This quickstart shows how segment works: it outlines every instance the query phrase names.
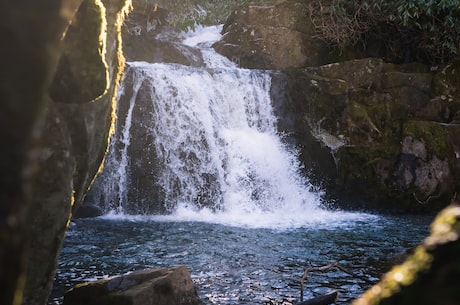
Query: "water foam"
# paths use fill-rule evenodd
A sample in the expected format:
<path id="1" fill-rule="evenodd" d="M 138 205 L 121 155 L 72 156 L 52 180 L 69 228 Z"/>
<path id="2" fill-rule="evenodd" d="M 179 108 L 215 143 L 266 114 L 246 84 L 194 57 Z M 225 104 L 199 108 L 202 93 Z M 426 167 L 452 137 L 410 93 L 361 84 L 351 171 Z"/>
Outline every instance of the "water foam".
<path id="1" fill-rule="evenodd" d="M 185 35 L 183 44 L 200 48 L 206 63 L 205 68 L 189 67 L 173 64 L 130 62 L 128 68 L 134 70 L 134 85 L 150 83 L 153 108 L 150 131 L 153 136 L 157 157 L 163 165 L 158 183 L 165 193 L 164 205 L 169 209 L 170 215 L 137 217 L 131 219 L 153 219 L 161 221 L 197 221 L 258 228 L 293 228 L 307 225 L 363 219 L 365 214 L 326 211 L 321 208 L 321 192 L 315 191 L 306 178 L 302 176 L 296 150 L 286 145 L 277 130 L 270 97 L 271 78 L 270 71 L 239 69 L 234 63 L 214 52 L 211 48 L 212 43 L 220 38 L 220 27 L 209 27 Z M 124 217 L 119 210 L 106 216 L 111 218 Z M 123 136 L 125 146 L 129 144 L 129 137 Z M 131 118 L 126 118 L 126 122 L 130 122 Z M 126 189 L 129 185 L 119 188 Z"/>
<path id="2" fill-rule="evenodd" d="M 198 25 L 195 29 L 195 31 L 190 31 L 183 33 L 184 37 L 182 43 L 187 46 L 194 47 L 200 46 L 205 49 L 211 47 L 212 44 L 217 41 L 220 40 L 221 36 L 220 32 L 222 31 L 223 25 L 211 26 L 207 27 Z"/>
<path id="3" fill-rule="evenodd" d="M 304 228 L 310 228 L 326 230 L 333 230 L 339 228 L 345 230 L 354 228 L 357 222 L 366 223 L 376 223 L 382 216 L 359 212 L 331 211 L 319 209 L 307 213 L 303 210 L 292 210 L 284 212 L 269 212 L 258 210 L 249 212 L 240 210 L 235 210 L 215 211 L 209 208 L 205 208 L 197 209 L 193 206 L 184 203 L 177 206 L 172 214 L 164 215 L 128 215 L 112 211 L 100 217 L 102 219 L 120 221 L 143 222 L 196 222 L 217 224 L 232 227 L 236 227 L 252 229 L 270 229 L 278 231 L 283 231 Z"/>

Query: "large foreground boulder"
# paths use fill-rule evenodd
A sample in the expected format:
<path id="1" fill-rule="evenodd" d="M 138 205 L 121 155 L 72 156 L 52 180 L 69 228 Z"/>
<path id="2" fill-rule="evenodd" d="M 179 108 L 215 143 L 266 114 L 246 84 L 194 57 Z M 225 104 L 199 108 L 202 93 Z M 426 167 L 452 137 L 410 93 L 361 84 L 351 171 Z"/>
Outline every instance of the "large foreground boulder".
<path id="1" fill-rule="evenodd" d="M 150 269 L 142 270 L 127 274 L 78 285 L 66 293 L 64 299 L 64 305 L 201 305 L 202 303 L 198 296 L 193 282 L 186 266 L 178 266 L 173 268 Z"/>
<path id="2" fill-rule="evenodd" d="M 121 52 L 121 28 L 124 16 L 129 8 L 130 0 L 107 1 L 103 0 L 53 0 L 43 3 L 35 1 L 22 0 L 1 3 L 0 31 L 3 37 L 9 37 L 1 49 L 0 54 L 4 60 L 0 74 L 1 79 L 0 94 L 0 137 L 2 141 L 0 148 L 0 282 L 2 289 L 0 304 L 46 304 L 53 283 L 57 260 L 67 227 L 74 211 L 79 207 L 88 188 L 100 168 L 108 145 L 109 135 L 112 127 L 117 88 L 124 65 L 124 59 Z"/>

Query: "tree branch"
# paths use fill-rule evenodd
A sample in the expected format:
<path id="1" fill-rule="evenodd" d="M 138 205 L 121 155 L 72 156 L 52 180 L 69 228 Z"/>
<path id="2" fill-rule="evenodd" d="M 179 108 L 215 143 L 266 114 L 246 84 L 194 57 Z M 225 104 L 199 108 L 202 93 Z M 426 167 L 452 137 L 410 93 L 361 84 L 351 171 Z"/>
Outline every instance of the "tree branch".
<path id="1" fill-rule="evenodd" d="M 373 284 L 374 282 L 363 276 L 358 275 L 348 270 L 336 262 L 323 266 L 317 267 L 313 267 L 305 269 L 303 276 L 301 279 L 301 292 L 300 301 L 303 302 L 304 281 L 308 280 L 308 273 L 311 272 L 324 272 L 332 268 L 336 268 L 350 275 L 355 278 L 358 278 L 366 282 L 366 283 Z"/>

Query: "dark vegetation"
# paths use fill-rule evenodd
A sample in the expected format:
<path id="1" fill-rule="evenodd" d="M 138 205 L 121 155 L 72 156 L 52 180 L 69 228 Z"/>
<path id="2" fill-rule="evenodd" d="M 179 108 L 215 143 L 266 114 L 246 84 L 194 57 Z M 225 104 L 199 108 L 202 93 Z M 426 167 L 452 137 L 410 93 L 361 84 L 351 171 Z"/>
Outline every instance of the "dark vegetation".
<path id="1" fill-rule="evenodd" d="M 223 24 L 234 9 L 239 6 L 247 3 L 268 2 L 263 0 L 254 0 L 250 1 L 246 0 L 209 0 L 205 1 L 189 0 L 133 0 L 134 7 L 141 10 L 148 11 L 155 7 L 165 9 L 169 12 L 167 19 L 165 21 L 171 26 L 179 30 L 192 29 L 197 25 L 208 25 Z"/>
<path id="2" fill-rule="evenodd" d="M 340 51 L 344 51 L 348 48 L 362 48 L 366 53 L 379 57 L 391 62 L 401 63 L 416 61 L 432 64 L 439 63 L 445 63 L 460 55 L 460 2 L 456 0 L 394 0 L 390 1 L 368 0 L 328 0 L 324 1 L 310 1 L 310 15 L 318 31 L 318 37 L 337 47 Z"/>
<path id="3" fill-rule="evenodd" d="M 359 49 L 367 56 L 380 57 L 389 62 L 404 63 L 416 61 L 431 64 L 446 63 L 460 55 L 460 0 L 391 0 L 387 1 L 371 0 L 323 0 L 321 1 L 309 1 L 310 17 L 317 28 L 317 38 L 327 42 L 342 52 Z M 241 5 L 249 3 L 277 3 L 283 1 L 251 0 L 209 0 L 205 1 L 187 0 L 132 0 L 136 10 L 152 11 L 160 8 L 167 11 L 167 17 L 161 21 L 179 30 L 192 29 L 199 24 L 203 25 L 222 24 L 235 8 Z"/>

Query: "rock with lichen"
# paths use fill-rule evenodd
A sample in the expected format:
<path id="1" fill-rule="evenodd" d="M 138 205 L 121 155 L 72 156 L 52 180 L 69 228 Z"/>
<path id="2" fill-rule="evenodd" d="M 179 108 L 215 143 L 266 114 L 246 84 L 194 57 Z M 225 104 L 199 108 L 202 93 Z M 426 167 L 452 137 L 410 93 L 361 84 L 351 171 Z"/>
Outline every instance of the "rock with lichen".
<path id="1" fill-rule="evenodd" d="M 309 170 L 312 179 L 323 185 L 331 196 L 364 208 L 390 209 L 403 211 L 436 209 L 448 203 L 459 192 L 460 154 L 460 128 L 457 117 L 460 110 L 460 97 L 454 83 L 439 85 L 441 75 L 456 75 L 449 66 L 439 71 L 432 71 L 422 64 L 400 65 L 390 64 L 374 57 L 286 71 L 284 80 L 275 81 L 285 93 L 281 98 L 284 102 L 277 102 L 282 116 L 280 128 L 291 133 L 301 150 L 301 159 Z M 289 126 L 282 122 L 291 122 Z"/>
<path id="2" fill-rule="evenodd" d="M 431 234 L 415 249 L 413 254 L 406 259 L 404 263 L 393 267 L 390 271 L 383 276 L 380 282 L 369 289 L 361 296 L 351 304 L 355 305 L 400 305 L 425 304 L 448 305 L 458 304 L 460 297 L 460 292 L 458 288 L 458 280 L 460 276 L 460 263 L 458 259 L 460 252 L 460 207 L 457 203 L 448 207 L 439 213 L 431 226 Z"/>

